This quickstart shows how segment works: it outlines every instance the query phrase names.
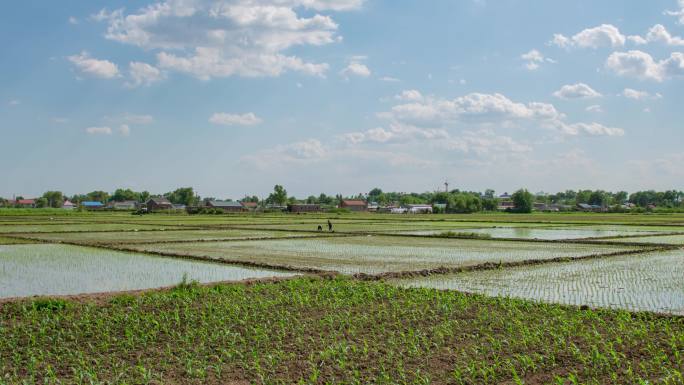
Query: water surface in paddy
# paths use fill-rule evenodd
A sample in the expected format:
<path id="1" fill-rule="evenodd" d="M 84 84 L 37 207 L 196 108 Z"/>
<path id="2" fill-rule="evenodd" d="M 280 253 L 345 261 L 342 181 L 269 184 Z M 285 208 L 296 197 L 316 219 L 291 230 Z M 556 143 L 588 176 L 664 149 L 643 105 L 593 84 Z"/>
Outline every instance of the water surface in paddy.
<path id="1" fill-rule="evenodd" d="M 294 276 L 292 273 L 196 261 L 168 258 L 67 245 L 0 245 L 0 298 L 40 295 L 62 295 L 143 289 L 174 285 L 180 282 L 186 273 L 189 280 L 196 280 L 203 283 L 256 278 Z"/>

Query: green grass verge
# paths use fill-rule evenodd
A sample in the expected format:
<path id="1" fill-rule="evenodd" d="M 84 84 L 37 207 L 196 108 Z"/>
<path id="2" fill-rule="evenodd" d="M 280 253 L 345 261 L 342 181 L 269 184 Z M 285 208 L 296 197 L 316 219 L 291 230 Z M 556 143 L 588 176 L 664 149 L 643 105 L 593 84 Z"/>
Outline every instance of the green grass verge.
<path id="1" fill-rule="evenodd" d="M 682 383 L 684 366 L 684 318 L 650 314 L 577 308 L 422 289 L 402 289 L 378 282 L 361 282 L 343 278 L 330 279 L 302 278 L 277 283 L 229 284 L 203 288 L 192 284 L 169 291 L 101 298 L 97 302 L 27 301 L 0 304 L 0 383 L 212 383 L 217 384 L 374 383 L 533 384 Z"/>

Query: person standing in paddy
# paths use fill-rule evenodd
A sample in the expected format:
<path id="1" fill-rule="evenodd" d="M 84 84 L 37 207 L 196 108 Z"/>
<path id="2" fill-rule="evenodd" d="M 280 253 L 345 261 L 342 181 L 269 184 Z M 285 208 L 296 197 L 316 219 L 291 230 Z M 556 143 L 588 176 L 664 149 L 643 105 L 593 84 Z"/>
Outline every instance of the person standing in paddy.
<path id="1" fill-rule="evenodd" d="M 327 221 L 328 225 L 329 232 L 332 232 L 333 230 L 333 226 L 330 220 Z"/>

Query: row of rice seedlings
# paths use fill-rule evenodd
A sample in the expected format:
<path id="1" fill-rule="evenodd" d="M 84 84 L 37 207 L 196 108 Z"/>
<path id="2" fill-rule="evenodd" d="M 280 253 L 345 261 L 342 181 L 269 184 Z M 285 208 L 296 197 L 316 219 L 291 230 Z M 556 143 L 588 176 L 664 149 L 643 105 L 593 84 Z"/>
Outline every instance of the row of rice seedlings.
<path id="1" fill-rule="evenodd" d="M 509 296 L 549 302 L 596 307 L 611 307 L 637 311 L 665 312 L 684 315 L 684 252 L 679 250 L 649 254 L 622 256 L 503 269 L 461 273 L 452 275 L 415 278 L 395 281 L 396 284 L 413 287 L 426 287 L 480 293 L 496 296 Z"/>
<path id="2" fill-rule="evenodd" d="M 214 282 L 252 278 L 292 276 L 292 273 L 228 265 L 127 253 L 108 250 L 67 245 L 44 245 L 33 245 L 0 246 L 0 298 L 37 295 L 58 295 L 144 289 L 171 285 L 178 282 L 185 273 L 189 278 L 203 282 Z"/>
<path id="3" fill-rule="evenodd" d="M 101 305 L 48 299 L 0 305 L 0 372 L 7 383 L 141 383 L 265 383 L 269 384 L 322 383 L 376 384 L 413 383 L 493 384 L 510 383 L 602 384 L 609 383 L 681 383 L 684 364 L 684 324 L 680 318 L 590 310 L 421 289 L 406 290 L 379 283 L 366 283 L 342 279 L 297 279 L 271 284 L 201 286 L 186 284 L 169 291 L 136 296 L 118 296 Z"/>

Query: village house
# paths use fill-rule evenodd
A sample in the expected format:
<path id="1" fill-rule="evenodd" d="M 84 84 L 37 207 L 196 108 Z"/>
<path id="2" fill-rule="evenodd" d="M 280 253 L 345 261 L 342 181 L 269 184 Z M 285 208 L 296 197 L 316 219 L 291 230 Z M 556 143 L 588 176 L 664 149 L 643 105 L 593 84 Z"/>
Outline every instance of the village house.
<path id="1" fill-rule="evenodd" d="M 414 214 L 430 214 L 433 212 L 433 208 L 431 205 L 421 204 L 411 204 L 406 206 L 408 210 L 409 213 Z"/>
<path id="2" fill-rule="evenodd" d="M 151 212 L 156 211 L 173 209 L 173 205 L 167 198 L 161 197 L 157 197 L 151 198 L 146 202 L 147 211 Z"/>
<path id="3" fill-rule="evenodd" d="M 501 211 L 512 210 L 515 208 L 515 205 L 513 201 L 511 200 L 503 200 L 498 202 L 497 210 Z"/>
<path id="4" fill-rule="evenodd" d="M 580 211 L 589 212 L 607 212 L 609 208 L 596 205 L 592 205 L 584 203 L 578 203 L 576 208 Z"/>
<path id="5" fill-rule="evenodd" d="M 240 202 L 243 207 L 248 210 L 253 211 L 257 209 L 258 207 L 258 203 L 256 202 Z"/>
<path id="6" fill-rule="evenodd" d="M 312 213 L 321 212 L 321 206 L 318 204 L 289 204 L 288 207 L 288 211 L 292 213 Z"/>
<path id="7" fill-rule="evenodd" d="M 36 200 L 34 199 L 19 199 L 14 202 L 14 205 L 18 207 L 25 208 L 35 208 L 36 206 Z"/>
<path id="8" fill-rule="evenodd" d="M 359 212 L 368 211 L 368 206 L 366 201 L 360 200 L 342 200 L 341 204 L 340 202 L 339 208 L 342 208 L 347 209 L 354 212 Z"/>
<path id="9" fill-rule="evenodd" d="M 81 207 L 86 209 L 87 210 L 99 210 L 105 208 L 104 204 L 98 201 L 85 201 L 80 203 Z"/>
<path id="10" fill-rule="evenodd" d="M 225 212 L 242 212 L 247 210 L 240 202 L 230 201 L 211 200 L 206 202 L 206 207 L 208 208 L 219 209 Z"/>
<path id="11" fill-rule="evenodd" d="M 75 204 L 68 200 L 66 200 L 62 205 L 62 209 L 71 210 L 75 209 L 77 207 Z"/>
<path id="12" fill-rule="evenodd" d="M 107 204 L 107 208 L 115 210 L 136 210 L 140 204 L 136 201 L 132 201 L 128 201 L 110 202 Z"/>

